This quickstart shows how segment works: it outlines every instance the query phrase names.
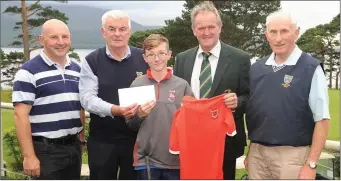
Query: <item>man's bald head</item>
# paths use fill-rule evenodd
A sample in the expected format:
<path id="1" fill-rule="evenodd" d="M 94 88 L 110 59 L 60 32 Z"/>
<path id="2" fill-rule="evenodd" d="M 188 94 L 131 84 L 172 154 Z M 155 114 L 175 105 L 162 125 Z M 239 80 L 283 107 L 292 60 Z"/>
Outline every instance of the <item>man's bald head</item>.
<path id="1" fill-rule="evenodd" d="M 70 48 L 71 42 L 71 35 L 69 30 L 66 24 L 63 22 L 59 20 L 55 19 L 52 19 L 47 21 L 43 24 L 41 34 L 39 37 L 40 42 L 44 47 L 44 52 L 51 60 L 61 62 L 65 62 L 67 53 L 68 53 Z"/>
<path id="2" fill-rule="evenodd" d="M 47 20 L 42 26 L 41 35 L 46 35 L 46 33 L 47 33 L 52 29 L 62 29 L 60 28 L 67 30 L 67 33 L 68 31 L 70 35 L 69 27 L 68 29 L 67 25 L 62 21 L 57 19 L 49 19 L 51 20 Z"/>

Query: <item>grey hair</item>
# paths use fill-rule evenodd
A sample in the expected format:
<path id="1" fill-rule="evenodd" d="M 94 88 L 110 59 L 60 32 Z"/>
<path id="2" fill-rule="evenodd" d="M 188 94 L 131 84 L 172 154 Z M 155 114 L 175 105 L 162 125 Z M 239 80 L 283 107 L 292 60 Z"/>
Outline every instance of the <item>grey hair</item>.
<path id="1" fill-rule="evenodd" d="M 196 17 L 198 13 L 203 12 L 211 12 L 215 14 L 217 18 L 217 23 L 220 25 L 222 25 L 222 21 L 220 15 L 218 11 L 214 5 L 211 1 L 204 1 L 194 7 L 191 12 L 191 19 L 192 27 L 196 26 L 195 25 L 195 17 Z"/>
<path id="2" fill-rule="evenodd" d="M 271 21 L 272 22 L 274 19 L 279 18 L 286 18 L 290 19 L 291 23 L 293 26 L 294 30 L 300 29 L 299 28 L 299 27 L 297 23 L 297 20 L 293 18 L 290 12 L 282 10 L 281 8 L 280 10 L 278 10 L 268 15 L 266 19 L 266 28 L 268 31 L 268 27 Z"/>
<path id="3" fill-rule="evenodd" d="M 107 18 L 110 17 L 115 18 L 113 19 L 128 18 L 128 25 L 130 30 L 131 26 L 131 20 L 128 14 L 127 13 L 120 10 L 111 10 L 109 11 L 108 11 L 104 14 L 103 15 L 101 19 L 102 21 L 102 25 L 103 27 L 105 23 Z"/>

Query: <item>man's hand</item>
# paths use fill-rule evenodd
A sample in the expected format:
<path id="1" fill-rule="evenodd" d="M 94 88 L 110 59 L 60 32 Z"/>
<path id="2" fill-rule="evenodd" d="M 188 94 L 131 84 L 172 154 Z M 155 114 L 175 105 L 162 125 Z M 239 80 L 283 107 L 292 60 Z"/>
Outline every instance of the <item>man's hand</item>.
<path id="1" fill-rule="evenodd" d="M 83 130 L 80 135 L 79 141 L 81 142 L 81 154 L 83 154 L 84 153 L 85 145 L 82 144 L 82 142 L 86 142 L 85 139 L 85 133 L 84 135 L 85 130 Z"/>
<path id="2" fill-rule="evenodd" d="M 83 155 L 85 149 L 85 145 L 82 144 L 81 147 L 81 154 Z"/>
<path id="3" fill-rule="evenodd" d="M 228 93 L 223 97 L 224 101 L 224 102 L 227 108 L 233 109 L 237 108 L 238 104 L 238 98 L 236 94 L 234 93 Z"/>
<path id="4" fill-rule="evenodd" d="M 138 110 L 137 109 L 137 114 L 139 118 L 143 118 L 147 116 L 148 116 L 148 115 L 152 110 L 156 104 L 156 101 L 148 101 L 148 102 L 140 106 Z"/>
<path id="5" fill-rule="evenodd" d="M 315 180 L 316 174 L 316 169 L 313 169 L 311 168 L 306 164 L 305 163 L 301 170 L 299 175 L 299 179 L 302 179 Z"/>
<path id="6" fill-rule="evenodd" d="M 40 162 L 36 156 L 37 155 L 35 155 L 28 157 L 24 157 L 23 163 L 24 171 L 25 174 L 33 177 L 40 177 Z"/>
<path id="7" fill-rule="evenodd" d="M 136 104 L 132 104 L 134 105 L 131 105 L 127 107 L 119 107 L 119 115 L 125 117 L 127 119 L 131 118 L 134 114 L 135 116 L 136 111 L 138 107 L 138 105 Z"/>

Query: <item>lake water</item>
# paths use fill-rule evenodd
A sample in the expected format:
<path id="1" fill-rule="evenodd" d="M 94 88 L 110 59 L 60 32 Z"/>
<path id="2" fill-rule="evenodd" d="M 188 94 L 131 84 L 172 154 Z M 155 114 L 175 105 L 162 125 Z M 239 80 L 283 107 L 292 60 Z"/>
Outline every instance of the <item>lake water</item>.
<path id="1" fill-rule="evenodd" d="M 79 56 L 81 60 L 84 60 L 85 56 L 86 56 L 93 51 L 95 50 L 93 49 L 74 49 L 74 53 L 75 51 Z M 18 52 L 23 52 L 23 48 L 7 48 L 9 47 L 3 48 L 4 47 L 0 48 L 6 53 L 8 53 L 12 51 L 15 52 L 15 51 Z M 37 49 L 39 50 L 35 50 L 30 53 L 30 57 L 32 58 L 39 54 L 41 50 L 42 49 Z"/>
<path id="2" fill-rule="evenodd" d="M 93 51 L 95 50 L 93 49 L 74 49 L 74 53 L 75 51 L 79 56 L 82 62 L 83 59 L 84 60 L 87 55 Z M 15 48 L 1 47 L 1 49 L 5 52 L 3 53 L 18 52 L 23 52 L 23 48 Z M 36 56 L 40 53 L 41 49 L 37 49 L 39 50 L 35 50 L 30 53 L 30 57 L 32 58 Z M 11 89 L 11 87 L 6 85 L 7 84 L 2 83 L 1 86 L 2 89 Z M 1 73 L 1 79 L 3 79 L 4 78 Z"/>

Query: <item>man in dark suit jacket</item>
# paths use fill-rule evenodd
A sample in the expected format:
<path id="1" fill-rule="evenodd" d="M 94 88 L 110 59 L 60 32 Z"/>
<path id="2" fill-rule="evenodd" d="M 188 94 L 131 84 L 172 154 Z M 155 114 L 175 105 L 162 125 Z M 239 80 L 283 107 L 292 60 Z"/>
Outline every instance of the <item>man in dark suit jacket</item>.
<path id="1" fill-rule="evenodd" d="M 193 8 L 191 16 L 193 33 L 197 38 L 199 42 L 199 46 L 190 49 L 178 54 L 175 59 L 174 74 L 184 79 L 190 84 L 197 99 L 204 98 L 208 98 L 223 94 L 227 91 L 228 93 L 224 97 L 224 101 L 227 107 L 233 109 L 237 133 L 234 137 L 226 137 L 223 169 L 224 175 L 224 179 L 235 179 L 236 159 L 243 155 L 246 144 L 246 139 L 243 116 L 249 96 L 249 82 L 250 58 L 248 54 L 238 49 L 224 43 L 219 40 L 222 24 L 220 16 L 212 2 L 204 2 Z M 206 77 L 201 77 L 205 74 L 210 74 Z M 206 87 L 206 90 L 201 90 Z"/>

